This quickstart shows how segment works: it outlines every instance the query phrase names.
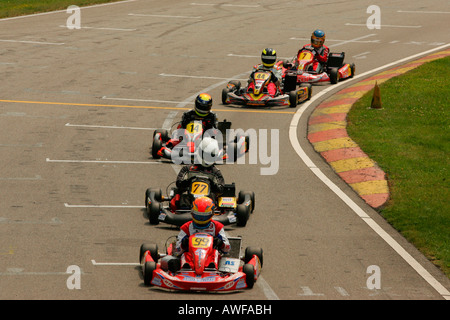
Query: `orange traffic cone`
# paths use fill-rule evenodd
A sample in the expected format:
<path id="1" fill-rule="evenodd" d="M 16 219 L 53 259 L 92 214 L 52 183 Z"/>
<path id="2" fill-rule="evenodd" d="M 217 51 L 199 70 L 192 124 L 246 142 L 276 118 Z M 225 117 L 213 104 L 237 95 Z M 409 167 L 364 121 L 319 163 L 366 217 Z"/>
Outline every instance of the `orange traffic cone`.
<path id="1" fill-rule="evenodd" d="M 371 103 L 371 108 L 379 109 L 383 107 L 382 106 L 380 92 L 379 86 L 378 86 L 376 81 L 374 88 L 373 97 Z"/>

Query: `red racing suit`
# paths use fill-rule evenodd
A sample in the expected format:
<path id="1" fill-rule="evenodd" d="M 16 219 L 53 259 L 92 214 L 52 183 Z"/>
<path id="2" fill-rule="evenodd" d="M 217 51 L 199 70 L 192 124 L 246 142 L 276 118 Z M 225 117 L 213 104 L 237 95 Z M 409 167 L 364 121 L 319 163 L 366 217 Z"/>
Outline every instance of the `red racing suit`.
<path id="1" fill-rule="evenodd" d="M 192 221 L 187 222 L 180 227 L 180 231 L 177 237 L 175 252 L 175 256 L 180 256 L 187 248 L 183 248 L 183 239 L 187 238 L 191 235 L 197 233 L 206 233 L 211 235 L 215 238 L 219 238 L 222 244 L 219 249 L 224 253 L 228 253 L 231 248 L 229 241 L 225 233 L 223 224 L 212 219 L 210 225 L 205 229 L 196 229 Z"/>
<path id="2" fill-rule="evenodd" d="M 281 67 L 275 66 L 271 68 L 270 69 L 261 64 L 254 66 L 252 72 L 248 81 L 249 83 L 247 90 L 252 92 L 254 88 L 254 84 L 252 80 L 252 78 L 255 72 L 259 70 L 269 70 L 273 73 L 272 74 L 270 81 L 267 86 L 268 92 L 273 98 L 276 95 L 277 89 L 282 79 L 282 71 Z"/>
<path id="3" fill-rule="evenodd" d="M 314 54 L 314 61 L 312 65 L 312 70 L 319 73 L 323 71 L 323 69 L 326 64 L 328 59 L 329 49 L 328 47 L 323 45 L 322 47 L 318 48 L 314 48 L 311 44 L 307 44 L 300 49 L 297 54 L 297 59 L 302 51 L 307 50 L 311 50 Z"/>

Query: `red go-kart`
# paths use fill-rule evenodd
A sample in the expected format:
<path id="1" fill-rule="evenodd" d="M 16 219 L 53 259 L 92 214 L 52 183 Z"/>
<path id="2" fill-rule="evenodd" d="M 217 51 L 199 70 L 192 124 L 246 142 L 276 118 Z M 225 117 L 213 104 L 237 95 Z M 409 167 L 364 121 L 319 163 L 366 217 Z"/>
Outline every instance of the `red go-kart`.
<path id="1" fill-rule="evenodd" d="M 237 257 L 233 257 L 233 252 L 223 256 L 214 246 L 214 240 L 211 235 L 204 233 L 197 233 L 189 237 L 189 250 L 183 253 L 180 261 L 172 255 L 174 248 L 174 242 L 166 249 L 166 254 L 159 254 L 157 244 L 142 244 L 140 250 L 140 261 L 145 285 L 151 285 L 167 289 L 186 291 L 233 291 L 252 288 L 261 271 L 263 260 L 262 248 L 246 247 L 244 258 L 240 258 L 241 238 L 229 238 L 232 250 L 237 251 Z M 173 268 L 174 264 L 179 266 Z"/>
<path id="2" fill-rule="evenodd" d="M 306 48 L 301 51 L 293 62 L 283 61 L 279 61 L 277 64 L 282 67 L 284 77 L 286 73 L 297 72 L 297 83 L 312 83 L 331 82 L 331 84 L 335 84 L 343 79 L 352 78 L 355 73 L 355 64 L 344 63 L 345 54 L 344 52 L 336 53 L 330 53 L 326 64 L 324 67 L 324 71 L 319 73 L 312 71 L 310 68 L 314 62 L 314 53 Z"/>

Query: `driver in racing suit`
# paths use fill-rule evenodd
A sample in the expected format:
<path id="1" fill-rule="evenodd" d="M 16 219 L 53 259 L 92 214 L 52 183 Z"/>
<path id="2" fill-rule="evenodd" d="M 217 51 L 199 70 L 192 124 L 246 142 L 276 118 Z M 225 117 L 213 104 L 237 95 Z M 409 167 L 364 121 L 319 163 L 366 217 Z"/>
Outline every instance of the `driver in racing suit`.
<path id="1" fill-rule="evenodd" d="M 275 96 L 279 87 L 281 83 L 282 77 L 282 68 L 275 65 L 277 58 L 275 50 L 271 48 L 267 48 L 262 51 L 261 58 L 262 64 L 255 65 L 252 70 L 252 72 L 248 80 L 247 92 L 253 91 L 254 87 L 253 78 L 255 73 L 260 70 L 267 71 L 271 71 L 271 78 L 269 83 L 267 87 L 269 95 L 273 97 Z"/>
<path id="2" fill-rule="evenodd" d="M 217 141 L 211 137 L 207 137 L 202 140 L 197 151 L 200 156 L 201 163 L 197 164 L 183 166 L 177 175 L 176 184 L 178 191 L 177 193 L 170 202 L 170 209 L 175 211 L 183 200 L 181 196 L 182 194 L 189 186 L 191 178 L 197 175 L 203 175 L 210 177 L 211 185 L 211 194 L 219 194 L 223 192 L 225 182 L 221 171 L 214 165 L 213 158 L 219 154 L 219 149 Z M 208 159 L 209 156 L 212 159 Z"/>
<path id="3" fill-rule="evenodd" d="M 328 47 L 324 45 L 325 35 L 324 31 L 317 29 L 312 33 L 311 38 L 311 43 L 303 46 L 298 52 L 295 60 L 297 63 L 299 55 L 302 51 L 307 50 L 311 51 L 314 55 L 314 60 L 313 64 L 309 67 L 309 71 L 313 71 L 317 73 L 321 73 L 323 71 L 328 59 L 329 49 Z M 294 63 L 296 66 L 297 67 L 296 63 Z"/>
<path id="4" fill-rule="evenodd" d="M 215 113 L 211 112 L 212 104 L 212 98 L 209 94 L 205 93 L 201 93 L 196 97 L 195 101 L 195 105 L 194 109 L 187 111 L 183 113 L 181 122 L 177 129 L 186 129 L 188 124 L 194 121 L 201 121 L 203 126 L 203 131 L 206 131 L 210 129 L 217 129 L 217 125 L 218 121 Z M 179 144 L 183 140 L 178 138 L 171 139 L 167 142 L 166 146 L 161 148 L 158 152 L 158 156 L 164 156 L 165 150 L 170 155 L 170 149 Z"/>
<path id="5" fill-rule="evenodd" d="M 188 251 L 189 247 L 189 236 L 198 233 L 206 233 L 212 235 L 214 239 L 213 246 L 224 254 L 229 252 L 231 248 L 228 238 L 224 230 L 223 224 L 212 219 L 214 212 L 214 203 L 209 197 L 200 197 L 194 201 L 191 213 L 193 220 L 187 222 L 180 227 L 180 231 L 177 237 L 176 245 L 172 254 L 174 258 L 169 261 L 169 270 L 173 272 L 177 271 L 192 259 L 193 258 L 188 255 L 181 256 L 183 252 Z"/>

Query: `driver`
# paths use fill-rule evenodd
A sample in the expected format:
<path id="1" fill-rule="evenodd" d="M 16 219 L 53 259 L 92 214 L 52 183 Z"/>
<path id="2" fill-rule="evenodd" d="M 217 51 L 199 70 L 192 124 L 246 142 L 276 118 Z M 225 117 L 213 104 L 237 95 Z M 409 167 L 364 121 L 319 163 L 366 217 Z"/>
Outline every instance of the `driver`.
<path id="1" fill-rule="evenodd" d="M 197 149 L 197 159 L 201 162 L 197 164 L 183 166 L 177 175 L 176 184 L 178 191 L 177 193 L 170 202 L 170 208 L 174 211 L 178 208 L 181 200 L 181 194 L 187 190 L 189 186 L 191 177 L 203 174 L 210 177 L 212 193 L 215 194 L 219 194 L 223 192 L 225 182 L 222 173 L 215 165 L 215 161 L 219 155 L 219 148 L 217 140 L 207 137 L 202 140 Z"/>
<path id="2" fill-rule="evenodd" d="M 319 29 L 316 29 L 311 36 L 311 43 L 304 46 L 298 51 L 296 62 L 302 51 L 307 50 L 311 51 L 314 55 L 314 61 L 311 67 L 310 66 L 310 70 L 318 73 L 324 72 L 323 71 L 328 59 L 329 49 L 328 47 L 324 45 L 325 39 L 325 32 Z"/>
<path id="3" fill-rule="evenodd" d="M 277 58 L 276 51 L 271 48 L 267 48 L 262 51 L 261 56 L 262 63 L 254 66 L 251 74 L 248 80 L 248 85 L 247 90 L 248 92 L 253 91 L 254 87 L 253 78 L 255 73 L 260 70 L 265 71 L 271 71 L 271 78 L 269 83 L 267 87 L 269 95 L 273 97 L 275 96 L 279 87 L 281 83 L 282 77 L 282 68 L 275 65 Z"/>
<path id="4" fill-rule="evenodd" d="M 229 241 L 225 232 L 223 224 L 212 219 L 215 207 L 212 199 L 205 197 L 200 197 L 194 201 L 191 213 L 193 220 L 187 222 L 180 227 L 180 231 L 177 237 L 175 256 L 181 256 L 182 253 L 188 250 L 188 240 L 190 235 L 201 232 L 209 234 L 214 237 L 214 247 L 221 251 L 223 253 L 228 253 L 231 248 Z"/>
<path id="5" fill-rule="evenodd" d="M 182 119 L 177 129 L 186 129 L 188 124 L 194 121 L 201 121 L 203 126 L 203 130 L 204 132 L 210 129 L 217 129 L 217 125 L 218 121 L 215 113 L 211 111 L 213 102 L 212 98 L 209 94 L 205 93 L 201 93 L 196 97 L 195 101 L 195 105 L 194 109 L 183 112 Z M 158 152 L 158 156 L 164 156 L 166 148 L 169 155 L 170 153 L 170 149 L 177 145 L 181 142 L 181 139 L 177 138 L 176 139 L 172 139 L 167 142 L 166 146 L 161 148 Z"/>

